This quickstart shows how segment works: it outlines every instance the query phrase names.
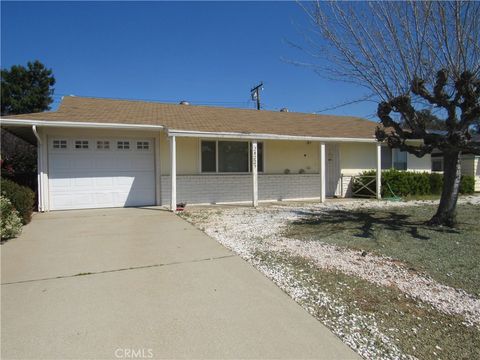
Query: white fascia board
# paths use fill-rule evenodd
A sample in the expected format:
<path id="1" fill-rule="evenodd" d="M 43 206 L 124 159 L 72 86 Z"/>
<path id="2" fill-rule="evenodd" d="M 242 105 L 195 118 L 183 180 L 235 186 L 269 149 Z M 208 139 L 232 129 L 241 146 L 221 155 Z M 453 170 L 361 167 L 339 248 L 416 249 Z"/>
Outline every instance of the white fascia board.
<path id="1" fill-rule="evenodd" d="M 160 125 L 127 124 L 115 123 L 81 122 L 65 121 L 30 120 L 26 119 L 5 119 L 1 118 L 0 121 L 1 125 L 33 126 L 33 125 L 41 127 L 60 127 L 83 128 L 87 128 L 126 129 L 153 130 L 158 130 L 164 129 L 164 126 Z"/>
<path id="2" fill-rule="evenodd" d="M 210 132 L 192 131 L 168 129 L 168 136 L 188 137 L 207 138 L 220 138 L 262 140 L 292 140 L 309 141 L 332 142 L 353 142 L 376 143 L 377 141 L 372 134 L 372 138 L 353 138 L 331 137 L 294 136 L 288 135 L 267 134 L 247 133 L 221 132 Z"/>

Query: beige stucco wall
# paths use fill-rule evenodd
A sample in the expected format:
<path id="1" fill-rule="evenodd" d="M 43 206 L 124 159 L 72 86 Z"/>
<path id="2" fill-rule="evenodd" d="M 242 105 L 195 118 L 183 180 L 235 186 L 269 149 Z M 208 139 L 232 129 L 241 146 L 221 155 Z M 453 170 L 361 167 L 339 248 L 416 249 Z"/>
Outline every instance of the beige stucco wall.
<path id="1" fill-rule="evenodd" d="M 466 155 L 462 157 L 461 164 L 462 174 L 473 176 L 475 176 L 475 191 L 480 191 L 480 156 L 470 155 Z"/>
<path id="2" fill-rule="evenodd" d="M 431 155 L 427 154 L 421 158 L 416 157 L 416 156 L 411 154 L 407 154 L 407 164 L 408 170 L 417 171 L 427 172 L 431 172 Z"/>
<path id="3" fill-rule="evenodd" d="M 356 175 L 367 169 L 376 169 L 376 144 L 362 143 L 340 143 L 340 165 L 342 174 L 348 176 Z M 418 158 L 411 154 L 407 154 L 407 169 L 411 171 L 431 172 L 431 156 L 428 154 L 421 158 Z"/>
<path id="4" fill-rule="evenodd" d="M 199 159 L 199 139 L 195 138 L 180 138 L 176 137 L 177 159 L 177 175 L 187 175 L 199 173 L 200 168 Z M 162 133 L 160 140 L 161 175 L 170 175 L 170 157 L 169 140 L 167 136 Z"/>
<path id="5" fill-rule="evenodd" d="M 264 141 L 265 156 L 265 173 L 272 174 L 283 174 L 286 169 L 290 169 L 290 173 L 299 173 L 300 169 L 302 169 L 307 173 L 318 173 L 319 151 L 319 144 L 314 142 L 300 141 Z"/>
<path id="6" fill-rule="evenodd" d="M 285 169 L 289 169 L 291 173 L 298 173 L 300 169 L 304 169 L 306 173 L 318 173 L 318 157 L 319 147 L 318 143 L 302 141 L 263 141 L 264 145 L 265 173 L 272 174 L 283 174 Z M 182 175 L 196 174 L 200 173 L 200 139 L 192 138 L 185 138 L 177 137 L 176 141 L 177 145 L 177 174 Z M 160 138 L 161 147 L 160 145 L 162 175 L 168 175 L 170 166 L 169 149 L 169 138 L 162 134 Z"/>
<path id="7" fill-rule="evenodd" d="M 319 173 L 319 142 L 297 141 L 267 140 L 264 142 L 265 174 L 283 174 L 286 168 L 292 173 L 298 173 L 301 168 L 307 173 Z M 161 131 L 114 130 L 106 129 L 91 129 L 55 128 L 44 129 L 48 136 L 79 136 L 99 138 L 115 137 L 134 138 L 156 138 L 160 146 L 160 160 L 161 175 L 169 175 L 170 163 L 168 137 Z M 355 175 L 365 170 L 376 168 L 376 144 L 370 143 L 339 143 L 339 156 L 341 173 L 347 176 Z M 200 173 L 200 139 L 177 137 L 177 175 L 191 175 Z M 409 153 L 408 160 L 408 170 L 431 171 L 431 160 L 429 155 L 419 159 Z"/>
<path id="8" fill-rule="evenodd" d="M 376 144 L 370 143 L 341 143 L 339 147 L 341 174 L 348 176 L 356 175 L 365 170 L 374 169 L 376 168 Z"/>

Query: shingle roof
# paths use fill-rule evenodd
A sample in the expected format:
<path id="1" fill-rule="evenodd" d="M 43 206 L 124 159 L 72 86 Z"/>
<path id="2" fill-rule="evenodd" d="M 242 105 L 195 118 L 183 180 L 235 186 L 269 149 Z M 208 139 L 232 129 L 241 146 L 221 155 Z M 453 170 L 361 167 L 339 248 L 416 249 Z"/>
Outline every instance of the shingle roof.
<path id="1" fill-rule="evenodd" d="M 9 116 L 2 117 L 6 119 L 20 119 L 54 121 L 110 123 L 152 125 L 162 125 L 169 129 L 191 131 L 214 132 L 227 132 L 320 137 L 364 138 L 373 139 L 377 123 L 354 117 L 323 115 L 290 112 L 260 111 L 256 110 L 159 103 L 140 101 L 104 99 L 68 96 L 63 98 L 62 102 L 57 111 Z"/>

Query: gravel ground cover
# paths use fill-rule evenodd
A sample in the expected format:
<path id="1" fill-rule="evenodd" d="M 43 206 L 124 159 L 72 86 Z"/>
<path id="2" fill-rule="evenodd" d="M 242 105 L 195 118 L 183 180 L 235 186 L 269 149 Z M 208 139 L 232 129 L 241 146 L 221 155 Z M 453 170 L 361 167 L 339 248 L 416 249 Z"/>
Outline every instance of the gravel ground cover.
<path id="1" fill-rule="evenodd" d="M 372 219 L 374 213 L 387 212 L 391 222 L 389 232 L 402 232 L 419 241 L 426 231 L 410 221 L 405 224 L 409 213 L 423 213 L 426 208 L 432 208 L 433 201 L 414 201 L 399 203 L 371 201 L 347 201 L 330 201 L 324 204 L 306 203 L 286 203 L 263 206 L 255 209 L 244 207 L 224 207 L 190 208 L 182 216 L 254 265 L 307 310 L 330 328 L 350 346 L 366 358 L 381 358 L 390 359 L 418 357 L 423 359 L 450 358 L 480 358 L 480 299 L 475 292 L 453 287 L 439 277 L 432 277 L 418 261 L 413 268 L 410 259 L 387 256 L 379 249 L 369 248 L 366 252 L 361 242 L 350 246 L 340 241 L 328 241 L 336 236 L 341 239 L 344 234 L 351 236 L 351 231 L 360 229 L 367 239 L 370 235 L 381 244 L 385 224 L 374 224 L 362 218 L 363 226 L 344 229 L 337 216 L 337 230 L 332 230 L 336 222 L 330 221 L 328 229 L 316 228 L 323 218 L 332 220 L 332 214 L 345 216 L 352 213 L 367 212 Z M 480 210 L 480 196 L 470 196 L 460 199 L 460 207 L 470 207 L 469 213 Z M 307 226 L 308 232 L 299 231 L 300 226 Z M 461 227 L 454 235 L 461 235 Z M 473 244 L 470 252 L 478 248 Z"/>

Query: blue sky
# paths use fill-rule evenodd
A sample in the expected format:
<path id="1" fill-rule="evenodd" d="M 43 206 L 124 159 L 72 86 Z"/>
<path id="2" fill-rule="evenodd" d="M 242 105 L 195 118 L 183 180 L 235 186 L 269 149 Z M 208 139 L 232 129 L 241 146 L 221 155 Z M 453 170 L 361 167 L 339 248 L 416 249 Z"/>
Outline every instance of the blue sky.
<path id="1" fill-rule="evenodd" d="M 301 28 L 309 27 L 303 10 L 294 2 L 143 2 L 1 2 L 1 56 L 2 68 L 36 59 L 53 69 L 57 82 L 55 89 L 57 105 L 61 95 L 70 94 L 88 96 L 169 101 L 189 100 L 194 104 L 241 107 L 253 107 L 249 92 L 251 87 L 261 80 L 265 83 L 261 96 L 264 109 L 277 110 L 286 106 L 292 111 L 313 112 L 361 97 L 364 92 L 361 88 L 345 83 L 328 81 L 315 74 L 312 69 L 293 65 L 284 60 L 311 61 L 305 54 L 287 44 L 284 39 L 301 44 L 302 38 Z M 377 107 L 372 103 L 362 103 L 324 112 L 335 114 L 371 117 Z"/>

